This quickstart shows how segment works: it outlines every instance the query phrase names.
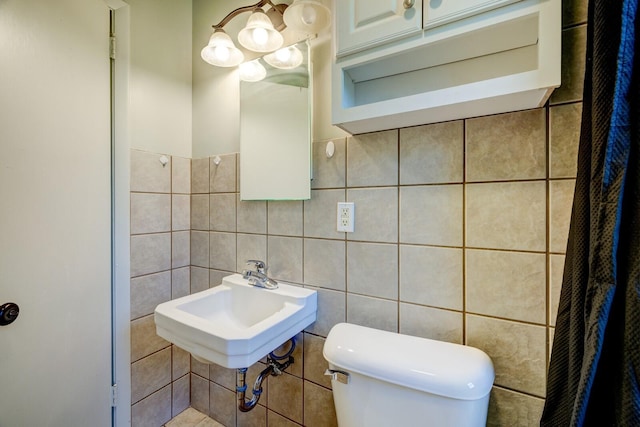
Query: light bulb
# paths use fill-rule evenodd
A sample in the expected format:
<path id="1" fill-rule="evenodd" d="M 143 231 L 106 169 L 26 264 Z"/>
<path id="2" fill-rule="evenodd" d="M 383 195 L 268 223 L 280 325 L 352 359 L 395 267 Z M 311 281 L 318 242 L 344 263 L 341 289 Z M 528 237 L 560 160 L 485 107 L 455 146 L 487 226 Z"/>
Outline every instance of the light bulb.
<path id="1" fill-rule="evenodd" d="M 291 56 L 291 52 L 289 48 L 285 48 L 279 50 L 275 52 L 275 55 L 278 60 L 282 62 L 287 62 L 290 60 Z"/>
<path id="2" fill-rule="evenodd" d="M 253 40 L 256 44 L 261 46 L 266 44 L 268 40 L 268 33 L 266 29 L 259 27 L 258 27 L 253 30 L 252 35 Z"/>
<path id="3" fill-rule="evenodd" d="M 230 56 L 230 52 L 228 47 L 219 45 L 217 46 L 216 46 L 214 50 L 214 54 L 217 59 L 221 61 L 226 61 L 228 60 Z"/>
<path id="4" fill-rule="evenodd" d="M 305 5 L 302 10 L 301 14 L 301 18 L 305 25 L 313 25 L 315 22 L 317 17 L 317 13 L 314 7 L 309 5 Z"/>

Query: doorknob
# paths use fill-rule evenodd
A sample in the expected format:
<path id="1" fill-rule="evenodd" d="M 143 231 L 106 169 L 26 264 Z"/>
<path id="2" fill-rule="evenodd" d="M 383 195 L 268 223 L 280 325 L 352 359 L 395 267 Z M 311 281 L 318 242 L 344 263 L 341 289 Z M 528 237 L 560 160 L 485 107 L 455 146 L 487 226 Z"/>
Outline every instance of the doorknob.
<path id="1" fill-rule="evenodd" d="M 0 326 L 8 325 L 14 321 L 15 321 L 19 314 L 19 308 L 17 304 L 9 302 L 4 304 L 0 305 Z"/>
<path id="2" fill-rule="evenodd" d="M 415 4 L 415 0 L 404 0 L 403 3 L 403 5 L 405 9 L 409 9 L 413 8 L 414 4 Z"/>

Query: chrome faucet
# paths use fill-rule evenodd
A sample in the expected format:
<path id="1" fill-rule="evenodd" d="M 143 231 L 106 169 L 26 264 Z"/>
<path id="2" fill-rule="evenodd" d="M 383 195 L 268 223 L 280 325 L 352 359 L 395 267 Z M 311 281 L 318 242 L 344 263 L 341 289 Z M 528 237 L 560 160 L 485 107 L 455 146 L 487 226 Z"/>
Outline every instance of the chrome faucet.
<path id="1" fill-rule="evenodd" d="M 255 268 L 255 270 L 243 270 L 242 274 L 244 279 L 247 279 L 251 285 L 268 289 L 278 289 L 278 282 L 270 278 L 266 274 L 267 268 L 264 261 L 256 260 L 248 260 L 246 265 L 253 265 Z"/>

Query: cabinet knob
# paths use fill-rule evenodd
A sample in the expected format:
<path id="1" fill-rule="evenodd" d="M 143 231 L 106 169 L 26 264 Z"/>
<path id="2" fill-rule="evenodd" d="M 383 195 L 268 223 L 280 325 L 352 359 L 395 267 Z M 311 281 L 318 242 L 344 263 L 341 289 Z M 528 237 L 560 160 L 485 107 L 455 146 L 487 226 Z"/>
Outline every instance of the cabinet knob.
<path id="1" fill-rule="evenodd" d="M 413 7 L 415 4 L 415 0 L 404 0 L 403 3 L 404 8 L 408 10 L 409 9 L 413 8 Z"/>

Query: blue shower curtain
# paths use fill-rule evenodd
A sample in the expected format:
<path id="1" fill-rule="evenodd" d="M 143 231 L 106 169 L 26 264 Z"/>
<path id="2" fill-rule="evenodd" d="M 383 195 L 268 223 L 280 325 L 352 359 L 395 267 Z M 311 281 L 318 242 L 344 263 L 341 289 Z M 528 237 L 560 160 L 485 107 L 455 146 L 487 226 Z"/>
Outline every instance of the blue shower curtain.
<path id="1" fill-rule="evenodd" d="M 586 67 L 577 178 L 562 288 L 547 382 L 547 398 L 540 426 L 640 426 L 640 161 L 639 157 L 640 139 L 640 54 L 636 35 L 639 29 L 636 17 L 638 0 L 591 0 L 589 6 Z"/>

